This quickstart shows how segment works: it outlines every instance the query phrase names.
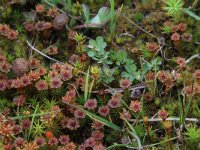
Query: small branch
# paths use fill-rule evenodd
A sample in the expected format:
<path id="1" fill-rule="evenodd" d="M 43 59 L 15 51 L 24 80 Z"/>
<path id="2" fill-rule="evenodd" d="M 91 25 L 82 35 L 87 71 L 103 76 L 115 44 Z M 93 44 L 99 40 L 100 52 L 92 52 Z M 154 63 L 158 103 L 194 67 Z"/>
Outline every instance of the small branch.
<path id="1" fill-rule="evenodd" d="M 157 122 L 164 121 L 160 118 L 151 118 L 153 119 L 148 119 L 149 122 Z M 199 120 L 195 118 L 186 118 L 185 121 L 194 122 L 199 122 L 200 120 Z M 181 119 L 179 118 L 166 118 L 167 121 L 178 121 Z M 137 119 L 132 119 L 129 121 L 134 122 L 136 121 L 136 120 Z M 138 121 L 139 122 L 143 122 L 143 119 L 139 119 L 141 120 L 137 120 Z"/>
<path id="2" fill-rule="evenodd" d="M 37 49 L 33 46 L 32 46 L 28 40 L 26 40 L 26 41 L 30 48 L 37 52 L 41 55 L 50 60 L 63 64 L 66 64 L 60 61 L 50 57 L 47 55 L 43 53 L 39 50 Z M 80 70 L 78 70 L 80 73 L 86 75 L 86 73 Z M 92 78 L 93 80 L 93 77 L 89 77 Z M 72 67 L 74 68 L 73 65 Z"/>
<path id="3" fill-rule="evenodd" d="M 128 36 L 134 39 L 135 39 L 135 36 L 129 33 L 125 32 L 126 33 L 121 33 L 119 36 L 119 37 L 124 36 Z"/>
<path id="4" fill-rule="evenodd" d="M 105 89 L 104 92 L 107 93 L 113 94 L 118 93 L 120 93 L 124 91 L 124 89 L 122 88 L 107 88 L 109 89 Z M 129 87 L 129 90 L 132 91 L 140 89 L 145 89 L 147 86 L 143 84 L 139 83 L 139 84 Z M 92 91 L 92 93 L 97 93 L 100 91 Z"/>
<path id="5" fill-rule="evenodd" d="M 192 60 L 196 58 L 200 58 L 200 53 L 198 54 L 196 54 L 192 56 L 184 62 L 186 63 L 186 64 L 190 62 Z"/>
<path id="6" fill-rule="evenodd" d="M 64 64 L 64 63 L 60 61 L 50 57 L 47 55 L 43 53 L 31 45 L 29 41 L 27 39 L 26 41 L 30 48 L 37 52 L 41 55 L 48 59 L 59 63 Z"/>
<path id="7" fill-rule="evenodd" d="M 158 42 L 159 40 L 159 38 L 149 32 L 142 28 L 134 22 L 124 15 L 123 17 L 132 24 L 136 26 L 138 28 L 144 32 L 157 39 Z"/>
<path id="8" fill-rule="evenodd" d="M 90 23 L 92 24 L 88 24 L 78 25 L 72 28 L 75 29 L 87 28 L 92 27 L 103 27 L 103 24 L 95 23 Z"/>
<path id="9" fill-rule="evenodd" d="M 138 28 L 142 31 L 155 38 L 156 38 L 156 39 L 159 44 L 159 48 L 157 52 L 155 53 L 154 58 L 157 54 L 157 53 L 161 51 L 161 55 L 162 53 L 162 49 L 165 45 L 165 41 L 164 37 L 162 37 L 160 38 L 149 32 L 138 25 L 134 22 L 124 15 L 123 16 L 124 18 L 132 24 Z"/>

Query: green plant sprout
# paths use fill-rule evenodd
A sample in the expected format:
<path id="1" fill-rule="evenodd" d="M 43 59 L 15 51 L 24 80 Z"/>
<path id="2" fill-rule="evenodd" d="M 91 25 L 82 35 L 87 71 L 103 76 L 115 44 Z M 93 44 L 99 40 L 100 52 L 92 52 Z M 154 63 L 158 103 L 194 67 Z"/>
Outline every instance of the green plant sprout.
<path id="1" fill-rule="evenodd" d="M 96 63 L 105 64 L 112 64 L 112 63 L 109 59 L 108 61 L 109 52 L 105 51 L 106 45 L 107 47 L 106 41 L 105 43 L 103 37 L 99 36 L 95 39 L 97 40 L 90 39 L 92 40 L 89 40 L 89 46 L 88 44 L 86 49 L 85 47 L 85 51 L 87 52 L 88 56 L 92 58 L 94 60 L 98 62 Z"/>

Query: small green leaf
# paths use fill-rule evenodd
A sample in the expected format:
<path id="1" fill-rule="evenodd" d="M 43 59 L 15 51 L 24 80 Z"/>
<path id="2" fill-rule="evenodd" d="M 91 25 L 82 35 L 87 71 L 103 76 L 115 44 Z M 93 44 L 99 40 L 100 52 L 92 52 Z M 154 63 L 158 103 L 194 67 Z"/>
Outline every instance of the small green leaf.
<path id="1" fill-rule="evenodd" d="M 95 17 L 90 20 L 90 23 L 94 24 L 105 25 L 110 19 L 110 15 L 108 15 L 110 11 L 111 10 L 107 7 L 103 7 L 99 9 L 98 13 Z"/>
<path id="2" fill-rule="evenodd" d="M 86 23 L 89 22 L 90 11 L 88 6 L 86 4 L 82 4 L 82 7 L 83 13 Z"/>
<path id="3" fill-rule="evenodd" d="M 92 57 L 96 54 L 91 50 L 89 50 L 87 53 L 89 57 Z"/>

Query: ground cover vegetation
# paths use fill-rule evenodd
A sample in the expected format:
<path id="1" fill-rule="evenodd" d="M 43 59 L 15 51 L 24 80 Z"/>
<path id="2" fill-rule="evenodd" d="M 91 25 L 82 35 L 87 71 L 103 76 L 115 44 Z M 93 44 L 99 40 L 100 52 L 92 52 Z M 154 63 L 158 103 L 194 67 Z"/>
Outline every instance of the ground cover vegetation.
<path id="1" fill-rule="evenodd" d="M 0 150 L 127 150 L 131 149 L 144 150 L 200 150 L 200 144 L 200 21 L 200 0 L 73 0 L 0 0 Z"/>

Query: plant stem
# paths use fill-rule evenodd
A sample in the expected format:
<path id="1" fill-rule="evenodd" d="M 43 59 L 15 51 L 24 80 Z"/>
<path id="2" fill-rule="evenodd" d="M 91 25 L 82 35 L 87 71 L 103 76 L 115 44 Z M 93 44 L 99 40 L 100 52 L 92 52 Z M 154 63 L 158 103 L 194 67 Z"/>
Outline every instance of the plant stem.
<path id="1" fill-rule="evenodd" d="M 111 20 L 110 27 L 110 31 L 112 35 L 114 34 L 115 24 L 115 17 L 114 19 L 115 15 L 114 7 L 115 5 L 115 1 L 114 0 L 110 0 L 111 9 L 110 14 Z"/>

